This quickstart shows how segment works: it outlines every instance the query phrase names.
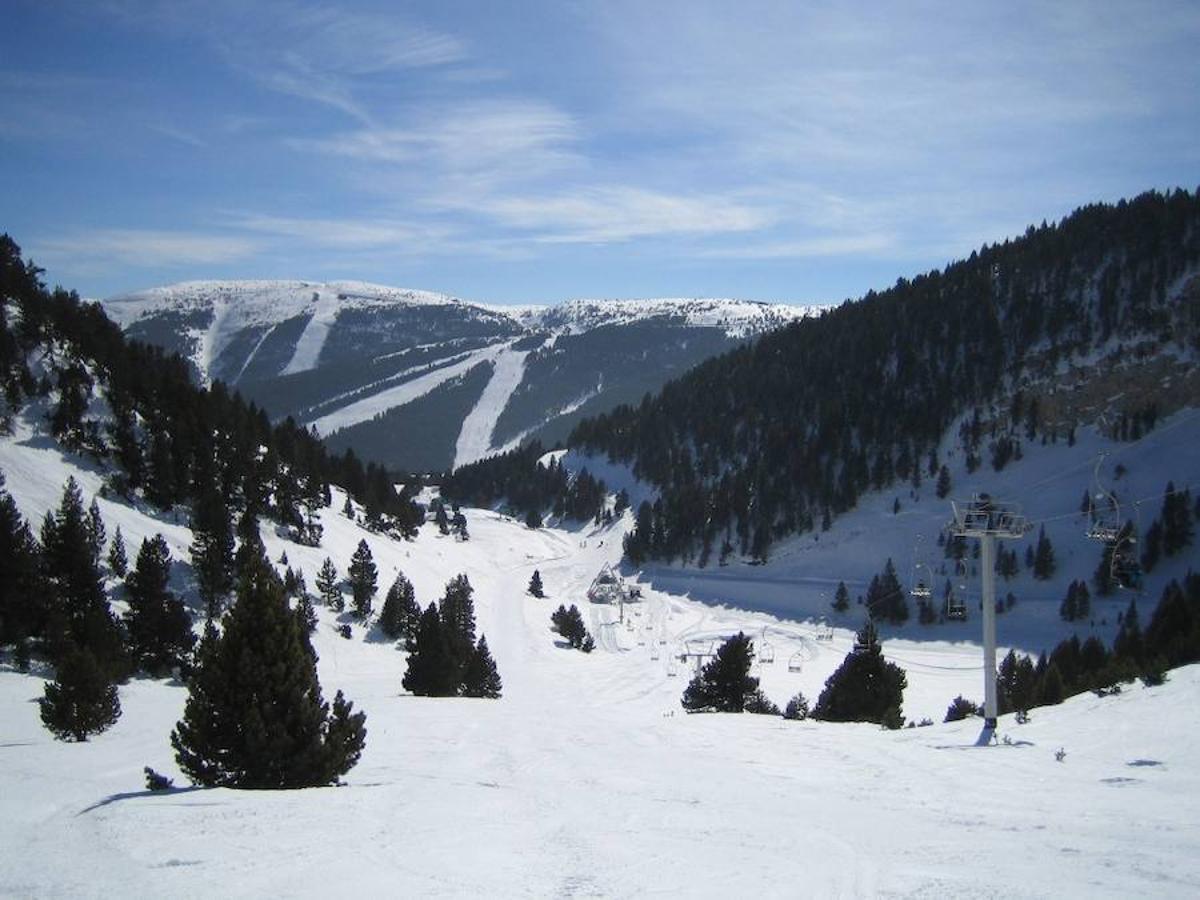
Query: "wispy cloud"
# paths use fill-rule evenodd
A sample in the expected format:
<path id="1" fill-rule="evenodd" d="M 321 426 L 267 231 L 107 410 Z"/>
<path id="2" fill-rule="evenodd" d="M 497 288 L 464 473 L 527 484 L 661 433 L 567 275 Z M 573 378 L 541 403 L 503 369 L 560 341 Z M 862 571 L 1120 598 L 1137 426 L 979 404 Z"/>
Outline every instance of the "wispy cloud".
<path id="1" fill-rule="evenodd" d="M 357 218 L 349 219 L 284 217 L 247 213 L 236 213 L 231 216 L 231 227 L 324 248 L 343 249 L 393 247 L 399 250 L 418 241 L 424 247 L 432 237 L 444 236 L 444 231 L 433 232 L 428 228 L 411 223 L 385 219 Z"/>
<path id="2" fill-rule="evenodd" d="M 32 253 L 38 258 L 90 268 L 121 266 L 132 268 L 145 268 L 216 264 L 239 260 L 251 256 L 260 249 L 259 243 L 246 237 L 185 232 L 138 229 L 104 229 L 88 232 L 78 232 L 37 242 L 31 247 Z"/>

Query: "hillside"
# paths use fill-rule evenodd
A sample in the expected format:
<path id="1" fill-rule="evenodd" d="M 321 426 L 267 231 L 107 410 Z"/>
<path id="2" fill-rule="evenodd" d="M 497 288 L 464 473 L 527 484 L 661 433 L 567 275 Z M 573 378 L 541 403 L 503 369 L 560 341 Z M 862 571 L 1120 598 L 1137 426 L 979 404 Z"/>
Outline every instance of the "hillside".
<path id="1" fill-rule="evenodd" d="M 317 428 L 335 450 L 354 449 L 359 456 L 409 471 L 449 469 L 525 440 L 559 441 L 581 417 L 637 400 L 703 360 L 811 312 L 805 309 L 732 300 L 578 300 L 550 307 L 487 307 L 439 294 L 351 282 L 186 282 L 108 299 L 103 306 L 128 335 L 182 354 L 201 383 L 223 382 L 279 419 L 287 416 Z"/>
<path id="2" fill-rule="evenodd" d="M 56 743 L 36 720 L 45 671 L 23 676 L 0 664 L 0 710 L 7 727 L 0 787 L 11 811 L 0 824 L 0 882 L 8 893 L 36 896 L 116 891 L 124 895 L 204 894 L 217 877 L 226 896 L 280 891 L 305 897 L 345 891 L 497 895 L 687 893 L 691 895 L 894 894 L 1049 896 L 1065 891 L 1101 896 L 1191 896 L 1200 885 L 1200 870 L 1191 853 L 1200 766 L 1185 749 L 1197 741 L 1195 721 L 1174 711 L 1193 705 L 1200 688 L 1200 669 L 1180 669 L 1160 688 L 1135 684 L 1116 697 L 1077 696 L 1059 707 L 1036 709 L 1027 725 L 1002 717 L 1000 745 L 977 749 L 978 720 L 891 733 L 873 726 L 783 721 L 774 716 L 683 716 L 677 704 L 687 673 L 667 652 L 742 628 L 776 653 L 754 669 L 778 703 L 800 688 L 810 697 L 849 648 L 852 635 L 839 627 L 831 643 L 814 641 L 812 624 L 706 605 L 648 584 L 626 631 L 612 607 L 587 604 L 581 595 L 601 562 L 616 559 L 622 527 L 531 530 L 489 511 L 468 510 L 472 539 L 464 544 L 423 527 L 415 541 L 396 541 L 362 530 L 339 513 L 344 496 L 335 488 L 332 506 L 320 513 L 325 545 L 304 548 L 269 528 L 261 533 L 272 560 L 284 553 L 312 579 L 324 554 L 343 564 L 360 538 L 372 545 L 383 586 L 401 569 L 413 580 L 422 604 L 437 597 L 449 576 L 464 571 L 475 587 L 479 630 L 487 635 L 505 683 L 500 701 L 413 698 L 399 692 L 405 655 L 355 624 L 349 641 L 336 635 L 337 615 L 322 607 L 315 639 L 326 694 L 341 688 L 369 717 L 366 755 L 340 788 L 279 792 L 186 789 L 166 739 L 181 711 L 186 691 L 172 680 L 136 679 L 121 688 L 124 715 L 112 729 L 84 744 Z M 884 647 L 910 673 L 904 713 L 937 721 L 954 694 L 978 695 L 979 648 L 958 636 L 942 641 L 891 640 Z M 23 430 L 0 445 L 0 468 L 27 517 L 55 503 L 64 476 L 74 474 L 88 498 L 102 486 L 101 475 Z M 191 534 L 179 523 L 100 497 L 103 518 L 132 544 L 157 531 L 165 534 L 176 559 L 184 560 Z M 601 640 L 590 657 L 560 648 L 548 628 L 549 611 L 559 602 L 578 602 Z M 177 790 L 155 795 L 141 788 L 144 764 L 175 778 Z M 538 601 L 523 592 L 534 567 L 543 574 L 549 598 Z M 196 606 L 187 565 L 179 565 L 172 582 Z M 802 654 L 802 672 L 788 671 L 794 653 Z"/>
<path id="3" fill-rule="evenodd" d="M 628 547 L 633 563 L 649 558 L 709 561 L 733 553 L 765 562 L 777 541 L 795 534 L 817 534 L 871 491 L 920 489 L 922 480 L 936 479 L 946 454 L 960 453 L 971 469 L 1018 465 L 1024 449 L 1040 442 L 1070 442 L 1079 426 L 1099 424 L 1110 437 L 1135 441 L 1165 415 L 1196 403 L 1200 395 L 1200 197 L 1179 190 L 1169 195 L 1147 194 L 1125 203 L 1084 207 L 1057 224 L 1030 229 L 1024 237 L 972 253 L 970 258 L 797 323 L 697 367 L 651 400 L 579 423 L 569 445 L 589 455 L 624 463 L 660 496 L 639 514 L 639 529 Z"/>

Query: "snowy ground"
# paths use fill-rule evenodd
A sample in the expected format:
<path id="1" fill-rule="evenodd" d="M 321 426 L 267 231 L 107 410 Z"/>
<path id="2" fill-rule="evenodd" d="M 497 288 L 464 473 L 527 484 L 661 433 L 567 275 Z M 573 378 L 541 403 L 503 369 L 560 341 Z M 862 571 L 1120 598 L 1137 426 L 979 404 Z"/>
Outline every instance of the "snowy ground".
<path id="1" fill-rule="evenodd" d="M 899 732 L 753 716 L 683 715 L 678 702 L 690 670 L 675 657 L 743 629 L 755 638 L 764 690 L 780 705 L 799 689 L 812 699 L 851 646 L 849 619 L 825 642 L 801 607 L 794 619 L 712 603 L 713 580 L 726 579 L 726 598 L 751 605 L 766 584 L 805 574 L 781 552 L 778 566 L 646 573 L 643 602 L 618 609 L 585 603 L 584 592 L 601 565 L 619 559 L 621 527 L 531 530 L 494 512 L 467 510 L 472 540 L 463 544 L 426 527 L 414 542 L 398 543 L 362 531 L 339 513 L 344 499 L 336 490 L 321 549 L 302 548 L 265 532 L 269 554 L 304 568 L 310 587 L 326 554 L 343 570 L 363 536 L 374 551 L 382 594 L 399 569 L 413 581 L 422 605 L 439 598 L 448 579 L 465 571 L 476 589 L 477 615 L 505 682 L 501 701 L 413 698 L 400 692 L 405 655 L 357 624 L 349 642 L 335 635 L 336 616 L 323 608 L 316 641 L 325 696 L 340 688 L 368 715 L 368 747 L 344 787 L 291 792 L 144 791 L 141 768 L 148 764 L 184 785 L 167 738 L 183 708 L 185 689 L 168 681 L 135 680 L 121 689 L 124 716 L 110 731 L 82 745 L 56 743 L 39 723 L 36 701 L 45 682 L 0 665 L 0 896 L 392 895 L 403 896 L 1197 896 L 1200 892 L 1200 726 L 1190 713 L 1200 696 L 1200 666 L 1179 670 L 1161 688 L 1130 687 L 1116 697 L 1079 696 L 1020 725 L 1002 717 L 999 746 L 976 748 L 979 722 L 939 723 L 954 695 L 980 696 L 982 676 L 975 624 L 923 634 L 910 624 L 884 650 L 909 672 L 904 715 L 938 724 Z M 34 434 L 0 443 L 0 465 L 20 506 L 36 523 L 57 501 L 67 473 L 74 472 L 88 501 L 101 485 L 99 472 L 67 467 L 58 452 Z M 133 557 L 141 538 L 162 530 L 177 560 L 186 559 L 187 527 L 100 500 L 110 533 L 119 523 Z M 560 603 L 578 603 L 599 643 L 591 656 L 561 648 L 549 628 L 549 614 Z M 540 570 L 549 597 L 538 601 L 524 592 L 533 569 Z M 1025 604 L 999 622 L 1017 630 Z M 821 543 L 835 547 L 846 532 L 834 530 Z M 188 572 L 179 564 L 176 586 L 187 587 Z"/>

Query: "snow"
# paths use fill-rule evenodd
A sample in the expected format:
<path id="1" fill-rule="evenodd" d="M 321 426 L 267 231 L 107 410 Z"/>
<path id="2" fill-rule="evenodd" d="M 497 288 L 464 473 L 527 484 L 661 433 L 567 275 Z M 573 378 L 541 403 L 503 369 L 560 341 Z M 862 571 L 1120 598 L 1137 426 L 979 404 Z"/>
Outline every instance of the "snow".
<path id="1" fill-rule="evenodd" d="M 514 351 L 510 342 L 494 358 L 493 372 L 482 394 L 474 407 L 464 420 L 456 446 L 454 464 L 455 468 L 480 459 L 492 452 L 492 438 L 498 419 L 507 405 L 511 396 L 523 379 L 525 362 L 528 351 Z"/>
<path id="2" fill-rule="evenodd" d="M 450 577 L 465 571 L 474 585 L 479 630 L 486 635 L 505 684 L 500 701 L 413 698 L 400 691 L 405 655 L 356 624 L 349 642 L 336 635 L 337 615 L 322 607 L 315 641 L 325 697 L 340 689 L 367 715 L 368 747 L 343 787 L 282 792 L 187 789 L 167 739 L 182 711 L 186 690 L 167 680 L 136 679 L 120 688 L 124 714 L 115 727 L 83 744 L 56 743 L 40 725 L 36 706 L 47 672 L 22 676 L 0 661 L 0 894 L 12 896 L 463 896 L 679 896 L 1194 897 L 1200 890 L 1200 859 L 1194 854 L 1200 810 L 1200 721 L 1188 713 L 1200 698 L 1200 666 L 1176 670 L 1162 687 L 1129 686 L 1118 696 L 1080 695 L 1055 708 L 1036 709 L 1027 725 L 1002 716 L 997 746 L 977 747 L 978 720 L 887 733 L 873 726 L 786 722 L 776 717 L 684 715 L 678 704 L 689 670 L 670 656 L 739 630 L 773 645 L 776 658 L 755 668 L 768 695 L 781 705 L 799 689 L 811 700 L 851 646 L 850 621 L 838 622 L 832 642 L 819 641 L 806 599 L 840 572 L 877 570 L 885 553 L 910 547 L 911 527 L 946 516 L 945 504 L 922 501 L 893 529 L 889 495 L 867 499 L 809 550 L 800 538 L 767 567 L 661 568 L 640 573 L 644 599 L 623 609 L 588 604 L 583 593 L 603 564 L 616 562 L 631 513 L 613 525 L 531 529 L 490 510 L 466 510 L 472 539 L 462 544 L 428 526 L 410 543 L 367 533 L 340 514 L 345 495 L 335 488 L 320 549 L 294 545 L 264 526 L 268 554 L 302 568 L 310 586 L 325 555 L 343 572 L 359 539 L 367 539 L 379 569 L 380 597 L 400 569 L 412 580 L 422 605 L 438 598 Z M 979 697 L 981 673 L 976 621 L 926 632 L 911 624 L 883 648 L 909 672 L 904 715 L 939 720 L 955 694 Z M 23 418 L 0 449 L 8 489 L 35 526 L 74 473 L 88 503 L 101 485 L 101 472 L 61 453 Z M 1077 495 L 1084 461 L 1105 443 L 1085 433 L 1076 448 L 1034 448 L 1002 477 L 1039 518 Z M 1199 424 L 1185 413 L 1165 423 L 1125 457 L 1131 489 L 1159 492 L 1166 474 L 1190 463 Z M 119 524 L 133 557 L 142 538 L 163 532 L 178 563 L 187 560 L 186 514 L 158 516 L 100 499 L 109 534 Z M 558 603 L 578 603 L 599 644 L 590 656 L 558 647 L 548 625 Z M 1058 627 L 1023 598 L 1000 622 L 1001 633 L 1049 637 Z M 761 593 L 804 601 L 787 615 L 743 608 Z M 156 795 L 142 789 L 146 764 L 176 780 L 177 789 Z M 174 586 L 198 604 L 186 565 L 173 567 Z M 548 597 L 538 601 L 524 592 L 534 568 L 540 571 Z M 1061 561 L 1076 550 L 1055 535 Z M 956 488 L 971 485 L 956 468 Z M 787 670 L 798 653 L 803 671 Z"/>
<path id="3" fill-rule="evenodd" d="M 291 359 L 281 374 L 286 375 L 309 370 L 315 367 L 330 331 L 336 319 L 338 308 L 337 294 L 317 291 L 317 301 L 313 305 L 311 317 L 297 341 Z"/>
<path id="4" fill-rule="evenodd" d="M 460 361 L 435 369 L 427 374 L 367 396 L 307 423 L 316 426 L 320 434 L 327 435 L 360 422 L 367 421 L 395 407 L 402 406 L 426 394 L 445 382 L 461 375 L 483 362 L 494 362 L 508 345 L 492 345 L 464 355 Z"/>

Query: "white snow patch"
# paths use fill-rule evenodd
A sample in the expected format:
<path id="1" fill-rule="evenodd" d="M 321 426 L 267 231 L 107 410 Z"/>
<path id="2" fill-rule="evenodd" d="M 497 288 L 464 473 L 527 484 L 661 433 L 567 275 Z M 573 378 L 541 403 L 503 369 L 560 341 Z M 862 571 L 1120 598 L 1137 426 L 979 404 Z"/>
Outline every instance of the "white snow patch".
<path id="1" fill-rule="evenodd" d="M 492 375 L 476 405 L 464 420 L 456 445 L 454 464 L 455 468 L 483 458 L 492 450 L 491 442 L 496 424 L 513 393 L 523 379 L 525 370 L 524 366 L 528 351 L 514 351 L 511 342 L 500 349 L 495 357 Z"/>

